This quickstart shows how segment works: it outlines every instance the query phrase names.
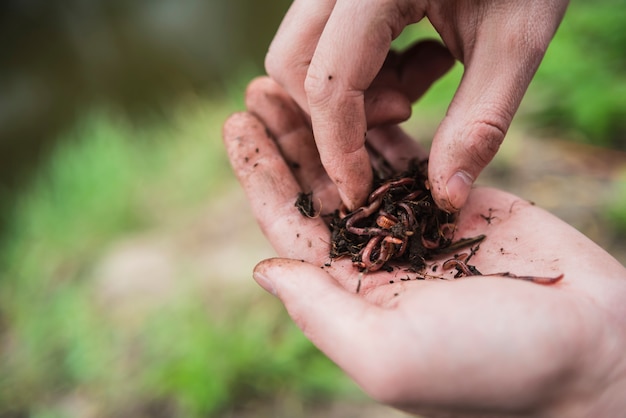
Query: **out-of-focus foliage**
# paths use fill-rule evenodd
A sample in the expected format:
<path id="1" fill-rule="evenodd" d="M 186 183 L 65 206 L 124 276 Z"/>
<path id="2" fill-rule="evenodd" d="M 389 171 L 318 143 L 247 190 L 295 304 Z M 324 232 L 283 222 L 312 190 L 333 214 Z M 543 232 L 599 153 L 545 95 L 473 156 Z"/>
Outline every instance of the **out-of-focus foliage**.
<path id="1" fill-rule="evenodd" d="M 221 93 L 233 85 L 233 79 L 244 80 L 262 72 L 263 57 L 279 23 L 291 2 L 286 0 L 272 2 L 179 0 L 137 1 L 111 0 L 31 1 L 7 0 L 0 3 L 0 92 L 0 186 L 21 175 L 23 167 L 38 161 L 37 156 L 46 152 L 57 133 L 72 124 L 87 107 L 104 102 L 135 114 L 148 109 L 165 108 L 189 91 L 211 95 Z M 594 143 L 624 147 L 626 86 L 623 24 L 626 20 L 626 0 L 573 1 L 522 106 L 525 123 L 551 135 L 558 134 Z M 427 114 L 446 107 L 460 79 L 463 66 L 457 65 L 453 72 L 434 87 L 420 104 L 417 113 Z M 397 44 L 405 45 L 419 35 L 439 36 L 426 24 L 419 24 L 405 30 Z"/>
<path id="2" fill-rule="evenodd" d="M 592 2 L 576 0 L 571 3 L 570 8 L 539 70 L 529 94 L 532 105 L 536 109 L 525 119 L 533 124 L 560 136 L 597 144 L 626 149 L 626 30 L 626 0 L 601 0 Z"/>
<path id="3" fill-rule="evenodd" d="M 626 149 L 626 31 L 622 30 L 626 22 L 626 0 L 600 0 L 592 2 L 581 0 L 573 0 L 552 42 L 521 106 L 519 115 L 527 128 L 536 128 L 537 135 L 548 135 L 583 141 L 595 144 Z M 463 68 L 459 63 L 437 83 L 415 107 L 415 115 L 436 115 L 442 117 L 461 79 Z M 395 44 L 401 50 L 416 39 L 429 37 L 438 39 L 438 35 L 427 22 L 421 22 L 406 29 Z"/>
<path id="4" fill-rule="evenodd" d="M 156 111 L 165 111 L 182 96 L 190 92 L 213 96 L 223 94 L 236 79 L 245 79 L 262 72 L 262 60 L 273 34 L 289 4 L 288 0 L 270 2 L 213 0 L 67 0 L 2 0 L 0 4 L 0 154 L 0 189 L 17 182 L 27 169 L 40 161 L 38 157 L 47 153 L 60 132 L 69 127 L 91 107 L 105 105 L 117 108 L 135 118 Z"/>
<path id="5" fill-rule="evenodd" d="M 107 113 L 95 113 L 69 133 L 26 193 L 14 200 L 0 249 L 0 316 L 2 320 L 0 370 L 0 416 L 64 417 L 93 416 L 118 416 L 205 417 L 254 407 L 255 403 L 292 402 L 301 408 L 303 403 L 329 399 L 332 393 L 357 393 L 340 371 L 305 339 L 275 299 L 232 292 L 232 285 L 206 292 L 207 278 L 190 278 L 182 271 L 174 282 L 178 284 L 164 297 L 144 307 L 150 296 L 136 295 L 127 311 L 115 304 L 116 298 L 106 297 L 107 282 L 102 282 L 99 261 L 115 242 L 146 230 L 158 229 L 231 187 L 236 187 L 221 147 L 220 127 L 230 108 L 226 104 L 194 101 L 177 112 L 177 117 L 141 129 Z M 157 278 L 130 277 L 129 281 L 153 280 L 149 288 L 162 286 Z"/>
<path id="6" fill-rule="evenodd" d="M 614 236 L 623 238 L 621 240 L 622 243 L 626 242 L 626 171 L 624 171 L 619 178 L 617 182 L 616 192 L 614 193 L 612 201 L 610 201 L 606 208 L 606 214 L 613 225 L 611 232 Z"/>
<path id="7" fill-rule="evenodd" d="M 219 140 L 219 128 L 229 112 L 240 106 L 247 79 L 262 72 L 262 57 L 290 1 L 112 0 L 8 0 L 0 3 L 0 196 L 9 210 L 2 212 L 3 233 L 0 248 L 0 416 L 64 417 L 69 416 L 213 416 L 272 402 L 294 402 L 290 417 L 302 412 L 302 403 L 357 392 L 340 371 L 306 341 L 273 298 L 205 293 L 191 285 L 182 286 L 163 303 L 138 319 L 118 318 L 98 297 L 96 265 L 111 244 L 127 236 L 156 227 L 177 213 L 200 205 L 233 184 Z M 625 22 L 626 0 L 573 1 L 521 108 L 522 122 L 559 135 L 614 146 L 625 146 L 626 95 Z M 459 64 L 416 105 L 415 117 L 443 116 L 464 69 Z M 8 174 L 21 173 L 25 161 L 50 149 L 52 153 L 21 193 L 6 193 L 5 179 Z M 409 27 L 395 45 L 402 47 L 422 36 L 438 36 L 426 23 Z M 610 211 L 618 225 L 624 225 L 624 199 L 617 199 Z M 221 97 L 206 102 L 197 96 Z M 93 107 L 117 110 L 96 112 Z"/>

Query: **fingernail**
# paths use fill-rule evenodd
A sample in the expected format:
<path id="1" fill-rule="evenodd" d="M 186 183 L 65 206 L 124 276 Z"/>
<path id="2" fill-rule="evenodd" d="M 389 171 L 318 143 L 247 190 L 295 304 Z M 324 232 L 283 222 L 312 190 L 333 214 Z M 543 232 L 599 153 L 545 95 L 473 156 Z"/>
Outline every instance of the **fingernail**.
<path id="1" fill-rule="evenodd" d="M 355 206 L 353 200 L 352 200 L 345 194 L 343 190 L 339 188 L 338 190 L 339 194 L 341 200 L 348 209 L 350 211 L 354 210 L 357 206 Z"/>
<path id="2" fill-rule="evenodd" d="M 458 171 L 449 179 L 446 185 L 446 192 L 448 197 L 448 201 L 453 208 L 457 210 L 463 206 L 469 194 L 474 179 L 465 171 Z"/>
<path id="3" fill-rule="evenodd" d="M 276 291 L 273 282 L 264 274 L 260 272 L 256 271 L 253 272 L 253 277 L 254 279 L 264 290 L 273 295 L 276 296 Z"/>

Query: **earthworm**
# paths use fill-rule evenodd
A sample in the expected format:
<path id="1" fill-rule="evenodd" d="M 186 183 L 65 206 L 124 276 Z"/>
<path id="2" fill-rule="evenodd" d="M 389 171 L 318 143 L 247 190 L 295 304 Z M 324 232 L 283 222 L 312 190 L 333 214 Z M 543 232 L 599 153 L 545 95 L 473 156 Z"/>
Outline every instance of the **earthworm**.
<path id="1" fill-rule="evenodd" d="M 385 183 L 379 187 L 371 193 L 368 199 L 368 203 L 372 203 L 374 201 L 381 200 L 382 196 L 387 192 L 393 189 L 403 186 L 409 185 L 414 183 L 416 181 L 412 178 L 407 177 L 394 181 L 392 181 Z"/>
<path id="2" fill-rule="evenodd" d="M 412 230 L 413 226 L 416 224 L 416 220 L 414 212 L 410 205 L 405 202 L 398 202 L 398 207 L 402 208 L 406 214 L 407 218 L 407 222 L 405 225 L 407 229 L 408 230 Z"/>
<path id="3" fill-rule="evenodd" d="M 368 271 L 374 271 L 383 266 L 381 264 L 377 269 L 372 267 L 376 264 L 371 261 L 372 252 L 381 241 L 382 241 L 383 237 L 379 235 L 380 236 L 375 236 L 370 239 L 365 247 L 361 251 L 361 260 L 358 266 Z"/>
<path id="4" fill-rule="evenodd" d="M 461 272 L 467 276 L 472 276 L 476 275 L 469 267 L 465 262 L 460 259 L 454 258 L 448 260 L 443 263 L 442 268 L 448 270 L 446 269 L 456 268 L 460 270 Z"/>
<path id="5" fill-rule="evenodd" d="M 364 250 L 367 249 L 367 251 L 363 251 L 362 260 L 361 259 L 363 266 L 367 272 L 373 272 L 378 270 L 394 255 L 395 245 L 403 244 L 401 239 L 390 236 L 388 236 L 383 239 L 382 240 L 378 257 L 373 263 L 371 259 L 371 252 L 381 237 L 379 236 L 370 240 Z M 371 248 L 368 248 L 373 241 L 374 243 Z"/>

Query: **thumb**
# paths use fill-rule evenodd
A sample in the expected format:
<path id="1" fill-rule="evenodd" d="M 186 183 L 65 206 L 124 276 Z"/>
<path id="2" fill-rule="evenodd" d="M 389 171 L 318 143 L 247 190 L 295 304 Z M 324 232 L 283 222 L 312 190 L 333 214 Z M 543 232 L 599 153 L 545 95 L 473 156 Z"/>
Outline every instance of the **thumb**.
<path id="1" fill-rule="evenodd" d="M 456 212 L 464 206 L 473 184 L 486 165 L 490 162 L 497 152 L 504 138 L 510 122 L 502 119 L 494 118 L 490 120 L 484 117 L 473 120 L 445 120 L 440 127 L 434 138 L 429 158 L 429 177 L 434 200 L 439 207 L 449 212 Z"/>
<path id="2" fill-rule="evenodd" d="M 255 280 L 265 289 L 277 296 L 284 304 L 290 316 L 309 339 L 332 360 L 358 381 L 375 360 L 384 350 L 380 349 L 380 335 L 384 335 L 386 311 L 341 287 L 329 273 L 309 263 L 298 260 L 274 258 L 262 261 L 255 267 L 253 275 Z"/>
<path id="3" fill-rule="evenodd" d="M 509 51 L 494 55 L 493 50 L 502 50 L 494 46 L 478 48 L 471 60 L 466 66 L 461 82 L 445 117 L 434 135 L 429 161 L 429 175 L 433 196 L 438 206 L 451 212 L 457 211 L 464 205 L 473 183 L 483 169 L 492 159 L 498 150 L 541 59 L 536 50 L 532 57 L 516 51 Z"/>
<path id="4" fill-rule="evenodd" d="M 438 206 L 450 212 L 456 212 L 465 204 L 472 185 L 480 173 L 496 154 L 505 136 L 523 93 L 518 91 L 519 85 L 502 86 L 502 89 L 493 89 L 483 84 L 494 80 L 484 76 L 481 80 L 470 80 L 472 74 L 467 71 L 446 115 L 436 132 L 433 141 L 429 158 L 429 175 L 434 199 Z"/>

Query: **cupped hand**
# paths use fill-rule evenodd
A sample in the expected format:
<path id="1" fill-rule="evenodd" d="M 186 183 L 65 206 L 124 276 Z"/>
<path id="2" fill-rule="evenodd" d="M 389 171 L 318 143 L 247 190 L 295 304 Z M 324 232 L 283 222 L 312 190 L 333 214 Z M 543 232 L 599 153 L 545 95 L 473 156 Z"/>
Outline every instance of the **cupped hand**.
<path id="1" fill-rule="evenodd" d="M 544 285 L 497 275 L 453 279 L 454 272 L 443 269 L 442 260 L 434 260 L 424 274 L 416 275 L 399 268 L 364 275 L 359 273 L 348 259 L 329 260 L 330 232 L 322 216 L 304 217 L 294 204 L 300 192 L 312 192 L 318 213 L 330 213 L 340 205 L 339 192 L 322 167 L 306 116 L 281 88 L 268 78 L 259 78 L 249 85 L 246 101 L 249 111 L 233 115 L 224 126 L 224 139 L 234 171 L 245 190 L 259 225 L 281 258 L 266 260 L 256 266 L 254 276 L 259 284 L 279 298 L 307 337 L 356 381 L 372 398 L 407 411 L 428 414 L 446 413 L 455 416 L 483 414 L 527 416 L 615 416 L 625 409 L 626 366 L 623 353 L 626 346 L 626 270 L 613 257 L 568 225 L 524 199 L 491 188 L 473 188 L 458 217 L 456 238 L 487 235 L 471 262 L 484 274 L 508 272 L 519 275 L 550 276 L 565 275 L 557 284 Z M 425 155 L 398 127 L 385 127 L 368 132 L 368 140 L 398 171 L 403 169 L 411 158 Z"/>
<path id="2" fill-rule="evenodd" d="M 465 65 L 464 76 L 446 115 L 435 134 L 430 155 L 430 174 L 434 197 L 439 206 L 449 211 L 457 211 L 465 203 L 472 184 L 497 151 L 525 92 L 563 16 L 568 0 L 511 1 L 507 0 L 468 1 L 458 0 L 402 0 L 380 1 L 345 0 L 295 0 L 287 13 L 269 49 L 266 59 L 267 73 L 282 85 L 303 109 L 309 112 L 322 162 L 349 207 L 354 208 L 365 200 L 372 176 L 364 143 L 364 134 L 368 126 L 405 119 L 410 115 L 410 104 L 424 88 L 423 80 L 435 73 L 441 75 L 453 64 L 452 56 Z M 389 54 L 391 42 L 408 25 L 425 18 L 429 19 L 450 52 L 432 42 L 419 43 L 399 56 Z"/>

